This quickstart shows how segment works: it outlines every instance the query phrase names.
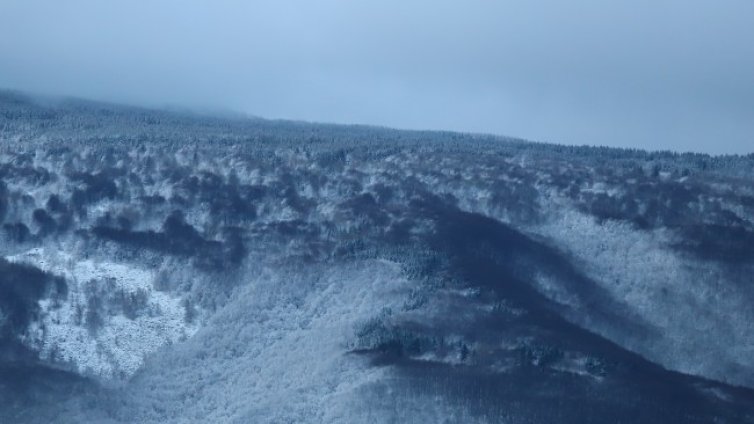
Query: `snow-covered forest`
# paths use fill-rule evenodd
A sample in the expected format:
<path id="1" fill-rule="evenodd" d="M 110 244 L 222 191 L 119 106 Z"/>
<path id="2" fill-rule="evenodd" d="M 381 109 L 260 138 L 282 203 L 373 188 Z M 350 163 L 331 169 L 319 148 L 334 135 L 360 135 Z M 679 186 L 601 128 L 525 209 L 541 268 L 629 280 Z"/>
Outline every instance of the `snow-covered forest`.
<path id="1" fill-rule="evenodd" d="M 0 94 L 0 422 L 186 423 L 191 422 L 509 422 L 513 423 L 590 422 L 754 422 L 754 173 L 754 156 L 720 156 L 550 145 L 484 135 L 318 124 L 144 109 L 77 100 L 35 98 L 11 91 Z"/>

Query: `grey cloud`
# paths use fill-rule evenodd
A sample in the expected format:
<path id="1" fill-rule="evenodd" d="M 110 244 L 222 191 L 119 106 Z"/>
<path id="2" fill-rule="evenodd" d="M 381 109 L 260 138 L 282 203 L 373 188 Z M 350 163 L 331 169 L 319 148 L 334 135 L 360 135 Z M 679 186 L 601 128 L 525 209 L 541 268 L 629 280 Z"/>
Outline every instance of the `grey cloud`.
<path id="1" fill-rule="evenodd" d="M 190 106 L 235 109 L 266 117 L 497 133 L 544 141 L 743 154 L 754 149 L 754 3 L 741 0 L 711 2 L 670 0 L 622 2 L 587 0 L 564 2 L 552 0 L 510 1 L 473 0 L 357 1 L 336 0 L 218 1 L 96 1 L 6 0 L 0 4 L 0 86 L 53 94 L 63 94 L 149 105 L 176 104 Z"/>

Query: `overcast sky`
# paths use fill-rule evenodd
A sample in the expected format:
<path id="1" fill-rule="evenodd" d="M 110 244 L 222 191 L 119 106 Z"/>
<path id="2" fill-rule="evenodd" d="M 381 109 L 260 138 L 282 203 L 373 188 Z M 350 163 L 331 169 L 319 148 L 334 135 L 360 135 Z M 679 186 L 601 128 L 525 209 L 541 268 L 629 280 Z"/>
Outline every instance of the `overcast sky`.
<path id="1" fill-rule="evenodd" d="M 723 153 L 754 152 L 754 0 L 571 0 L 275 0 L 263 1 L 205 0 L 108 0 L 0 0 L 0 87 L 49 94 L 59 94 L 153 106 L 167 105 L 234 110 L 269 118 L 286 118 L 342 123 L 364 123 L 416 129 L 442 129 L 493 133 L 543 141 Z"/>

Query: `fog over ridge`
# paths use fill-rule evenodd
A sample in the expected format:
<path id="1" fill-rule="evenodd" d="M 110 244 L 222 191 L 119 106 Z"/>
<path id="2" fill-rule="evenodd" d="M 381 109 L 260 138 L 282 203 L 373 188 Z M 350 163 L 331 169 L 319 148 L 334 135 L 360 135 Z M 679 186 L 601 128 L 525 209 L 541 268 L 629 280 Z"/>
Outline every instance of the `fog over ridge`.
<path id="1" fill-rule="evenodd" d="M 441 129 L 501 134 L 543 141 L 718 153 L 750 153 L 754 131 L 754 30 L 749 29 L 754 6 L 746 1 L 728 0 L 712 4 L 671 0 L 617 5 L 585 0 L 566 5 L 546 0 L 532 2 L 438 1 L 397 2 L 287 1 L 152 2 L 146 7 L 139 3 L 80 0 L 63 3 L 37 0 L 4 2 L 0 7 L 0 87 L 36 92 L 69 95 L 151 106 L 169 104 L 205 108 L 231 109 L 266 117 L 342 123 L 361 123 L 413 129 Z"/>

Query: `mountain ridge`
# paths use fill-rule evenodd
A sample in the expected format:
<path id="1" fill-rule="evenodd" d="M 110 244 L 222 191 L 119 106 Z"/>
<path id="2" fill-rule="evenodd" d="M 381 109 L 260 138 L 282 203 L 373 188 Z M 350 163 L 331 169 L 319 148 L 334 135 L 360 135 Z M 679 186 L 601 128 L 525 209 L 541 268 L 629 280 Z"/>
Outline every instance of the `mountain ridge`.
<path id="1" fill-rule="evenodd" d="M 484 135 L 212 117 L 83 102 L 37 105 L 3 92 L 0 101 L 0 265 L 62 280 L 66 290 L 47 285 L 27 293 L 25 280 L 0 276 L 0 317 L 1 420 L 17 422 L 190 422 L 194 421 L 421 422 L 754 422 L 754 329 L 751 243 L 754 239 L 754 158 L 547 145 Z M 32 383 L 22 381 L 12 370 L 16 363 L 33 370 Z"/>

